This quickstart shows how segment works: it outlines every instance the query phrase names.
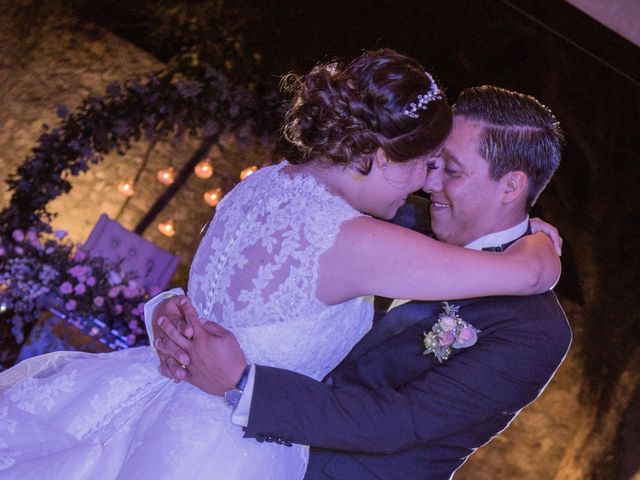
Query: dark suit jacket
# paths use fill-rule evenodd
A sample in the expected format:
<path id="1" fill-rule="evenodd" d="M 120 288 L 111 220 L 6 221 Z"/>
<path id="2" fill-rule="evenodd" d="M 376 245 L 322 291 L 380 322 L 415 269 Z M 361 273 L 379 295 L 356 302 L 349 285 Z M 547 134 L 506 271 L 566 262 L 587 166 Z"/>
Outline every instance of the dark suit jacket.
<path id="1" fill-rule="evenodd" d="M 422 333 L 429 331 L 441 310 L 439 302 L 411 302 L 395 309 L 377 323 L 326 382 L 322 383 L 292 372 L 263 366 L 257 366 L 251 412 L 245 435 L 263 440 L 313 445 L 306 479 L 398 479 L 444 480 L 449 478 L 471 453 L 505 428 L 522 408 L 537 398 L 564 358 L 571 340 L 571 333 L 565 316 L 554 294 L 550 293 L 526 297 L 498 297 L 453 301 L 460 309 L 460 317 L 481 330 L 477 344 L 467 349 L 454 351 L 450 358 L 440 365 L 432 355 L 423 356 Z"/>

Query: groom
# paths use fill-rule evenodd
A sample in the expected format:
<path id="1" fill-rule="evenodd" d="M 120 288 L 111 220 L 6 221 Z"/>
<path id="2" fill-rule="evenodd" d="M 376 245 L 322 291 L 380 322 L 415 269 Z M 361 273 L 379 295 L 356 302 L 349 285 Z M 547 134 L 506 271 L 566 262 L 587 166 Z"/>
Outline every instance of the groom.
<path id="1" fill-rule="evenodd" d="M 193 342 L 177 332 L 192 333 L 177 317 L 163 318 L 156 342 L 165 375 L 188 381 L 209 393 L 224 394 L 233 411 L 233 422 L 245 426 L 245 436 L 286 445 L 291 442 L 312 445 L 307 479 L 449 479 L 467 457 L 507 427 L 520 410 L 538 397 L 564 358 L 571 340 L 570 328 L 553 292 L 527 297 L 495 297 L 448 301 L 459 308 L 460 317 L 480 330 L 476 346 L 454 352 L 442 364 L 431 355 L 423 355 L 423 334 L 430 331 L 442 310 L 440 303 L 412 301 L 391 310 L 372 329 L 323 383 L 293 372 L 260 365 L 247 366 L 241 350 L 232 334 L 215 324 L 194 324 Z M 463 91 L 455 105 L 453 126 L 435 170 L 429 172 L 424 190 L 431 194 L 430 210 L 433 233 L 442 241 L 471 248 L 501 251 L 530 230 L 527 213 L 559 164 L 562 135 L 553 114 L 532 97 L 486 85 Z M 167 302 L 181 302 L 188 316 L 194 315 L 191 305 L 177 297 Z M 186 371 L 177 362 L 188 363 Z"/>

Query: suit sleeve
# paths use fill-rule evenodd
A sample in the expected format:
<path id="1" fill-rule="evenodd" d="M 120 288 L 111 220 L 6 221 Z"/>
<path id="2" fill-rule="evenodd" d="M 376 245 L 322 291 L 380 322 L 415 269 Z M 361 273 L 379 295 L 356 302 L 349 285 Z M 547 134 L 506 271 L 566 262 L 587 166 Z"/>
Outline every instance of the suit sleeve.
<path id="1" fill-rule="evenodd" d="M 247 436 L 272 436 L 296 443 L 343 451 L 391 454 L 448 436 L 498 415 L 518 411 L 536 398 L 547 383 L 564 357 L 569 341 L 561 341 L 549 331 L 547 339 L 537 331 L 535 335 L 516 330 L 504 329 L 497 334 L 485 336 L 474 346 L 457 354 L 441 365 L 425 369 L 422 374 L 397 388 L 367 387 L 350 383 L 328 385 L 289 371 L 266 367 L 257 367 L 251 412 L 246 432 Z M 430 362 L 425 356 L 414 361 Z"/>

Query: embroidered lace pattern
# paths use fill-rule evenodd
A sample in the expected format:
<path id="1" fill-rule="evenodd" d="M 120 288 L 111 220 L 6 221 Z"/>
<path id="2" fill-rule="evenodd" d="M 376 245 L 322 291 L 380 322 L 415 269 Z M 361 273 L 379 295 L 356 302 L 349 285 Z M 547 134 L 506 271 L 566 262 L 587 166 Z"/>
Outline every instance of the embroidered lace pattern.
<path id="1" fill-rule="evenodd" d="M 203 318 L 212 318 L 236 334 L 250 361 L 296 370 L 318 379 L 322 378 L 340 361 L 371 325 L 372 309 L 370 299 L 360 298 L 336 305 L 328 306 L 316 298 L 319 257 L 333 245 L 342 223 L 361 215 L 341 198 L 330 193 L 311 176 L 298 174 L 292 175 L 282 170 L 288 163 L 284 162 L 278 165 L 261 169 L 246 179 L 221 201 L 215 217 L 195 256 L 190 275 L 189 294 Z"/>

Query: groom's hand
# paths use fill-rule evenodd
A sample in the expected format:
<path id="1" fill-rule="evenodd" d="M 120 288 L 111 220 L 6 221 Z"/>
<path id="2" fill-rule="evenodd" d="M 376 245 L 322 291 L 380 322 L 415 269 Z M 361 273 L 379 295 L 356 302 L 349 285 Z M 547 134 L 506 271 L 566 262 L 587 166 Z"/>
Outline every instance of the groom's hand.
<path id="1" fill-rule="evenodd" d="M 192 325 L 194 332 L 192 340 L 188 340 L 185 349 L 191 361 L 183 369 L 186 374 L 184 379 L 195 386 L 208 393 L 218 395 L 223 395 L 225 391 L 236 385 L 247 365 L 244 353 L 233 334 L 216 323 L 209 321 L 197 321 Z"/>
<path id="2" fill-rule="evenodd" d="M 197 313 L 189 298 L 185 296 L 177 296 L 166 300 L 159 304 L 154 313 L 152 324 L 155 339 L 154 344 L 160 360 L 160 373 L 179 382 L 187 376 L 183 366 L 189 363 L 190 359 L 184 348 L 187 340 L 193 336 L 192 323 L 199 323 Z"/>
<path id="3" fill-rule="evenodd" d="M 195 309 L 187 297 L 175 297 L 174 304 L 165 310 L 166 315 L 158 317 L 158 326 L 155 346 L 161 361 L 160 372 L 164 375 L 177 381 L 185 380 L 208 393 L 221 395 L 236 384 L 247 364 L 244 354 L 234 335 L 214 322 L 199 320 Z"/>

